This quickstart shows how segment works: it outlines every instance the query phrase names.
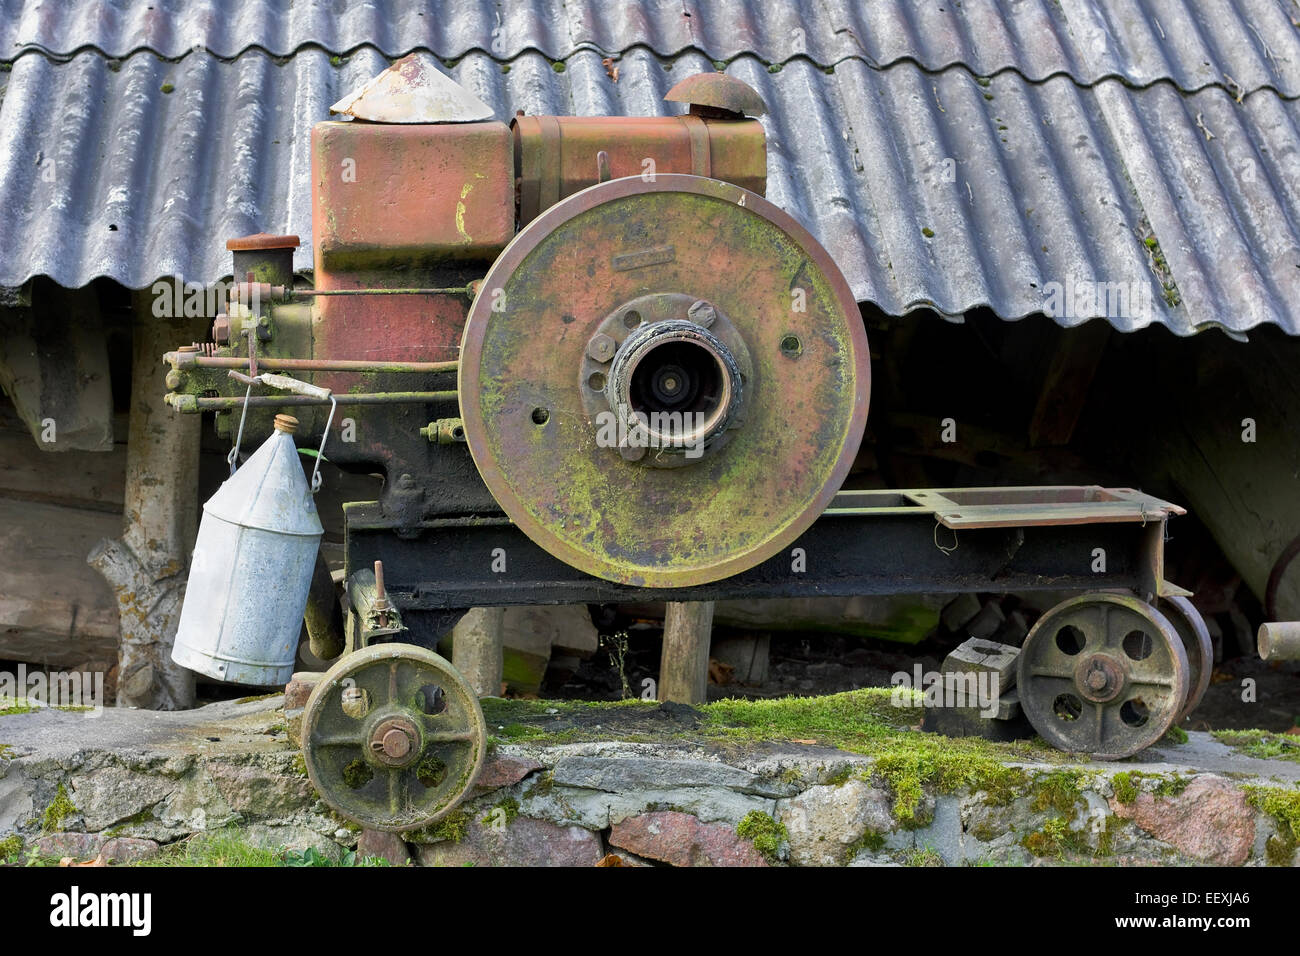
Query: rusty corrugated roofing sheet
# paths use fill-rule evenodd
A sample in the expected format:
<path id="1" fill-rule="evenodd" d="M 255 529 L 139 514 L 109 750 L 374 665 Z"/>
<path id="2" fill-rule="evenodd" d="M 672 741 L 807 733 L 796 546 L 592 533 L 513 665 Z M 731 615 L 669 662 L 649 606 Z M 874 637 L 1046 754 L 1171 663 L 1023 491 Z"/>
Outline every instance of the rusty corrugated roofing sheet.
<path id="1" fill-rule="evenodd" d="M 984 76 L 1011 69 L 1034 81 L 1064 73 L 1087 85 L 1112 76 L 1141 87 L 1167 78 L 1186 91 L 1217 85 L 1244 92 L 1270 87 L 1287 96 L 1300 95 L 1300 11 L 1292 0 L 1023 0 L 772 0 L 445 0 L 373 0 L 103 0 L 92 4 L 0 0 L 0 60 L 32 47 L 63 57 L 90 48 L 114 59 L 147 50 L 170 59 L 205 51 L 228 59 L 255 48 L 283 58 L 313 45 L 337 55 L 370 45 L 392 58 L 420 48 L 451 60 L 476 50 L 506 61 L 530 50 L 561 60 L 585 46 L 617 54 L 641 45 L 665 57 L 692 50 L 724 62 L 743 55 L 781 64 L 803 56 L 824 67 L 854 58 L 881 68 L 907 59 L 933 72 L 959 63 Z"/>

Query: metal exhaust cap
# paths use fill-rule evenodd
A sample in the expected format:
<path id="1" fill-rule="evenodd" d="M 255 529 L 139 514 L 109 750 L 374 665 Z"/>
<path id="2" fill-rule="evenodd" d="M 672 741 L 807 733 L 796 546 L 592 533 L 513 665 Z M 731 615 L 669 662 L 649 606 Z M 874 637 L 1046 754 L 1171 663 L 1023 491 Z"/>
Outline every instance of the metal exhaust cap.
<path id="1" fill-rule="evenodd" d="M 736 118 L 747 116 L 756 117 L 767 113 L 767 108 L 759 93 L 742 81 L 722 73 L 701 73 L 687 78 L 672 87 L 664 97 L 665 102 L 680 102 L 689 104 L 692 112 L 710 115 L 711 110 Z"/>
<path id="2" fill-rule="evenodd" d="M 381 123 L 406 124 L 426 124 L 488 121 L 494 117 L 493 110 L 434 66 L 435 60 L 429 53 L 413 53 L 399 60 L 359 89 L 340 100 L 331 107 L 331 113 L 347 115 L 359 120 Z"/>

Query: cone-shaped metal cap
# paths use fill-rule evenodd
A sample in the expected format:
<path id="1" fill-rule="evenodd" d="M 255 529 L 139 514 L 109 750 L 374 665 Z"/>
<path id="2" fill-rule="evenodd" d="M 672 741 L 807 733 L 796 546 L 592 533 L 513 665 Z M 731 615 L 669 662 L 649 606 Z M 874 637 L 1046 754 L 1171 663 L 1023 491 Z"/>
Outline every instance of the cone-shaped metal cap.
<path id="1" fill-rule="evenodd" d="M 663 99 L 668 102 L 682 102 L 692 105 L 720 110 L 739 116 L 760 116 L 767 112 L 766 106 L 759 94 L 744 82 L 722 73 L 699 73 L 686 78 L 671 88 Z"/>
<path id="2" fill-rule="evenodd" d="M 276 429 L 257 451 L 218 490 L 204 505 L 205 512 L 240 526 L 293 535 L 321 535 L 323 531 L 292 435 Z"/>
<path id="3" fill-rule="evenodd" d="M 493 110 L 435 67 L 435 58 L 426 53 L 413 53 L 398 61 L 358 90 L 340 100 L 331 107 L 331 112 L 353 116 L 360 120 L 383 123 L 418 124 L 472 122 L 493 119 Z"/>

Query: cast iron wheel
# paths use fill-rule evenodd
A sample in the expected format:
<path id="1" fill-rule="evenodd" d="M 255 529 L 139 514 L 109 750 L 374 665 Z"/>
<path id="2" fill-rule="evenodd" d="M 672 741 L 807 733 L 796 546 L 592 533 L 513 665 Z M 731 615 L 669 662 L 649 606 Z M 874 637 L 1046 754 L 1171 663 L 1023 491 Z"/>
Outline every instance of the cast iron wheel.
<path id="1" fill-rule="evenodd" d="M 1019 656 L 1017 683 L 1022 707 L 1035 730 L 1060 751 L 1087 753 L 1099 759 L 1120 759 L 1134 754 L 1158 741 L 1181 714 L 1188 702 L 1190 670 L 1182 639 L 1166 615 L 1133 596 L 1098 593 L 1069 599 L 1043 615 L 1029 634 Z"/>
<path id="2" fill-rule="evenodd" d="M 1178 718 L 1179 722 L 1190 714 L 1202 699 L 1211 681 L 1214 659 L 1213 645 L 1204 620 L 1188 598 L 1180 596 L 1160 597 L 1157 606 L 1171 622 L 1182 640 L 1189 661 L 1189 693 L 1187 703 Z"/>
<path id="3" fill-rule="evenodd" d="M 403 832 L 431 825 L 452 810 L 470 788 L 481 767 L 486 749 L 486 725 L 477 697 L 448 661 L 431 651 L 409 644 L 378 644 L 345 656 L 327 672 L 310 696 L 303 715 L 303 748 L 308 775 L 323 800 L 341 815 L 365 827 L 388 832 Z"/>
<path id="4" fill-rule="evenodd" d="M 835 495 L 854 461 L 865 427 L 871 374 L 866 334 L 852 291 L 827 251 L 791 217 L 763 198 L 738 186 L 696 176 L 663 173 L 649 183 L 637 176 L 603 182 L 558 202 L 521 230 L 489 270 L 466 319 L 457 386 L 467 445 L 484 482 L 510 519 L 539 546 L 572 567 L 609 581 L 644 587 L 682 587 L 717 581 L 756 566 L 786 548 L 814 523 Z M 687 443 L 696 457 L 679 453 Z"/>

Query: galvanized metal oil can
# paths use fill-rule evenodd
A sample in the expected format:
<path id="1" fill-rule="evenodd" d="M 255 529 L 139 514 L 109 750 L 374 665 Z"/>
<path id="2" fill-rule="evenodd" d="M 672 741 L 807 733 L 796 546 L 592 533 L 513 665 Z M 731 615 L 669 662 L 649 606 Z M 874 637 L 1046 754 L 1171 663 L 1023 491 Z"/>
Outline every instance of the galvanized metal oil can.
<path id="1" fill-rule="evenodd" d="M 298 421 L 290 416 L 278 415 L 272 436 L 205 502 L 172 657 L 180 665 L 221 681 L 268 686 L 286 683 L 291 678 L 313 567 L 323 531 L 292 435 Z"/>

